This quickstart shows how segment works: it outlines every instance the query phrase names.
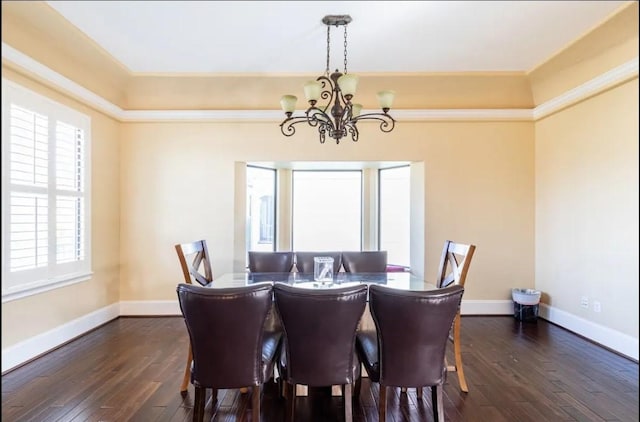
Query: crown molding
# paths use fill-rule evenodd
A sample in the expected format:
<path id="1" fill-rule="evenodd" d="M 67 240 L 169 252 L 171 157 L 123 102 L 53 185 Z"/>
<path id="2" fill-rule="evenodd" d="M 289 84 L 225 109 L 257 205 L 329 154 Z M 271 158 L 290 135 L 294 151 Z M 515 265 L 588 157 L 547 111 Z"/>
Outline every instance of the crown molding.
<path id="1" fill-rule="evenodd" d="M 7 61 L 25 70 L 64 93 L 73 97 L 93 108 L 119 120 L 124 110 L 73 81 L 58 73 L 7 44 L 3 41 L 1 48 L 3 61 Z"/>
<path id="2" fill-rule="evenodd" d="M 280 122 L 285 118 L 281 110 L 276 110 L 151 110 L 131 110 L 122 112 L 119 120 L 129 122 L 176 121 L 263 121 Z M 390 114 L 397 121 L 454 121 L 471 120 L 494 121 L 514 120 L 519 121 L 533 121 L 532 111 L 528 109 L 431 109 L 429 110 L 395 110 Z M 379 110 L 363 110 L 362 113 L 378 113 Z"/>
<path id="3" fill-rule="evenodd" d="M 556 97 L 539 105 L 533 109 L 533 119 L 538 120 L 576 103 L 599 93 L 616 85 L 638 76 L 639 68 L 639 61 L 637 56 L 635 58 L 592 79 L 583 84 L 571 89 Z"/>
<path id="4" fill-rule="evenodd" d="M 226 122 L 235 121 L 255 122 L 264 121 L 280 122 L 284 118 L 280 110 L 124 110 L 5 43 L 2 41 L 2 58 L 32 74 L 49 85 L 95 109 L 121 122 L 187 121 L 212 122 L 222 121 Z M 638 56 L 630 61 L 607 72 L 532 109 L 438 109 L 394 110 L 392 114 L 395 121 L 534 121 L 540 119 L 638 75 Z M 378 112 L 378 110 L 363 110 L 363 113 Z"/>

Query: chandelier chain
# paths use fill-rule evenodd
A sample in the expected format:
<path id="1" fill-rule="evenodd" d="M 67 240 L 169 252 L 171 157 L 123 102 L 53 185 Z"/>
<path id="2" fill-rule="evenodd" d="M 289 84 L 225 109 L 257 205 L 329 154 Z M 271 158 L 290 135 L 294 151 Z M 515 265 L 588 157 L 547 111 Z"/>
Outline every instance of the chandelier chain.
<path id="1" fill-rule="evenodd" d="M 345 23 L 344 28 L 344 74 L 347 74 L 347 26 Z"/>
<path id="2" fill-rule="evenodd" d="M 330 25 L 327 25 L 327 49 L 326 62 L 326 66 L 325 75 L 328 77 L 330 74 Z"/>

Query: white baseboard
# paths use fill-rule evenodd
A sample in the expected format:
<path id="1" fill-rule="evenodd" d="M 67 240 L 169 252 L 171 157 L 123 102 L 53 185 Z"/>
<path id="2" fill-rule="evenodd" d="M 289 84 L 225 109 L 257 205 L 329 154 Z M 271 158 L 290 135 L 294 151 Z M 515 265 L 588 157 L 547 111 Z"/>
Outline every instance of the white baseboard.
<path id="1" fill-rule="evenodd" d="M 510 300 L 465 300 L 463 299 L 461 303 L 461 315 L 513 315 L 513 302 Z"/>
<path id="2" fill-rule="evenodd" d="M 539 317 L 543 318 L 568 330 L 574 332 L 606 347 L 633 359 L 637 361 L 639 358 L 639 343 L 638 339 L 631 336 L 601 325 L 585 319 L 570 313 L 544 304 L 540 304 L 539 311 Z"/>
<path id="3" fill-rule="evenodd" d="M 166 300 L 162 301 L 120 301 L 120 316 L 178 316 L 182 315 L 179 305 L 178 300 Z"/>
<path id="4" fill-rule="evenodd" d="M 13 345 L 2 350 L 2 373 L 54 349 L 67 342 L 97 327 L 118 317 L 120 308 L 119 303 L 118 302 L 71 321 L 60 326 Z"/>

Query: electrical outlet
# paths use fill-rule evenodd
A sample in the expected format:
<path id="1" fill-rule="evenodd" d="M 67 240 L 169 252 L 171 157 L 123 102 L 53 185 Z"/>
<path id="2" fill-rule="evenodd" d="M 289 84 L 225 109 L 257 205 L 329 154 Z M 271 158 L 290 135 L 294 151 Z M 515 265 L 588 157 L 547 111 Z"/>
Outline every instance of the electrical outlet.
<path id="1" fill-rule="evenodd" d="M 582 308 L 588 308 L 589 306 L 589 300 L 587 296 L 583 296 L 581 297 L 581 301 L 580 303 Z"/>
<path id="2" fill-rule="evenodd" d="M 601 303 L 598 301 L 594 301 L 593 304 L 593 311 L 597 313 L 600 313 L 601 311 Z"/>

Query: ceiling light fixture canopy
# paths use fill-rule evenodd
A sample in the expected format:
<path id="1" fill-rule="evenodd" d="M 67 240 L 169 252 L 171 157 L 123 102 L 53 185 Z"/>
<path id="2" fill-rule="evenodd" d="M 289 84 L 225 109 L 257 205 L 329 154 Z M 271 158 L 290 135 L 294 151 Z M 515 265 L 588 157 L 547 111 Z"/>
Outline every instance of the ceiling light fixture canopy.
<path id="1" fill-rule="evenodd" d="M 394 100 L 395 92 L 387 90 L 378 92 L 377 96 L 382 112 L 361 114 L 362 104 L 351 103 L 356 91 L 359 76 L 347 72 L 347 26 L 353 19 L 348 15 L 327 15 L 321 20 L 327 27 L 327 49 L 325 74 L 314 81 L 308 81 L 304 86 L 304 94 L 310 106 L 305 112 L 305 116 L 293 116 L 295 108 L 297 97 L 292 95 L 285 95 L 281 98 L 280 102 L 286 116 L 285 120 L 280 124 L 281 132 L 286 136 L 291 136 L 295 134 L 295 125 L 302 122 L 307 122 L 310 126 L 318 128 L 320 142 L 324 143 L 327 136 L 334 139 L 338 145 L 340 140 L 349 134 L 354 142 L 358 142 L 359 134 L 357 122 L 364 120 L 373 120 L 380 121 L 380 130 L 385 133 L 393 130 L 396 122 L 388 113 Z M 334 73 L 329 74 L 330 60 L 330 30 L 332 26 L 344 26 L 344 74 L 336 69 Z M 322 106 L 316 106 L 320 99 L 328 101 Z"/>

